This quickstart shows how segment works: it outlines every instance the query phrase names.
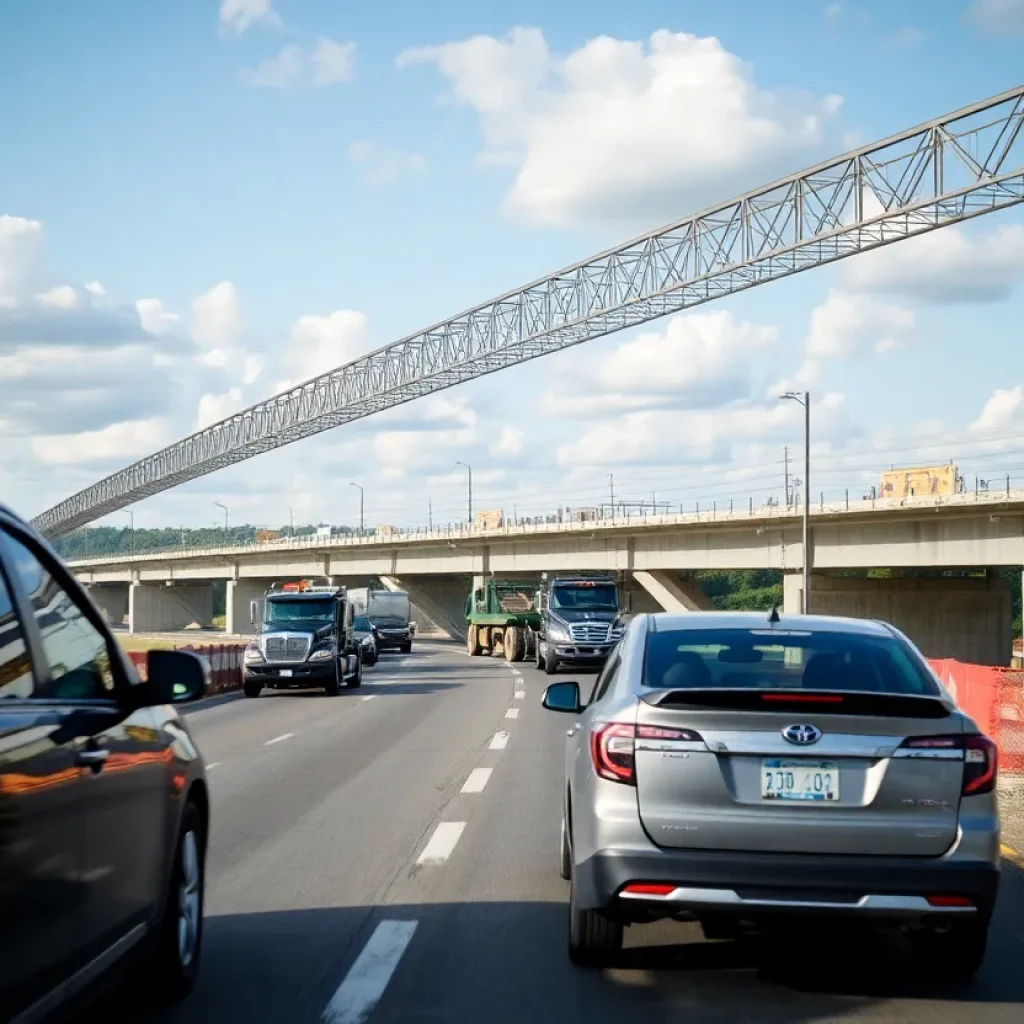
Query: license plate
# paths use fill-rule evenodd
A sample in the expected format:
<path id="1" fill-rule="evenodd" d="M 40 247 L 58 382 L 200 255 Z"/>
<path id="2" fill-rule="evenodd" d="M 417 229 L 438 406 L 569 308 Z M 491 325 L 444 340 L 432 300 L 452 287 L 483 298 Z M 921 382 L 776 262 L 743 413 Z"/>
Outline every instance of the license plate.
<path id="1" fill-rule="evenodd" d="M 287 678 L 293 676 L 293 670 L 289 669 L 281 669 L 279 673 L 281 677 Z"/>
<path id="2" fill-rule="evenodd" d="M 828 802 L 838 802 L 840 790 L 840 777 L 838 764 L 834 762 L 779 759 L 763 759 L 761 774 L 761 800 L 774 801 L 778 800 Z"/>

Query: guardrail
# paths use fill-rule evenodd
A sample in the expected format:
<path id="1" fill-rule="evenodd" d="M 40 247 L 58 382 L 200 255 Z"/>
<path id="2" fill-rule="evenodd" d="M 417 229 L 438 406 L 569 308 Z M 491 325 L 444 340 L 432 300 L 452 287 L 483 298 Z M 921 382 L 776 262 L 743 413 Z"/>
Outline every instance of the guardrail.
<path id="1" fill-rule="evenodd" d="M 244 645 L 227 644 L 196 646 L 185 644 L 175 649 L 194 652 L 207 660 L 211 668 L 211 681 L 207 691 L 207 696 L 233 691 L 241 688 Z M 141 677 L 146 677 L 148 652 L 128 652 L 128 656 L 135 666 Z"/>

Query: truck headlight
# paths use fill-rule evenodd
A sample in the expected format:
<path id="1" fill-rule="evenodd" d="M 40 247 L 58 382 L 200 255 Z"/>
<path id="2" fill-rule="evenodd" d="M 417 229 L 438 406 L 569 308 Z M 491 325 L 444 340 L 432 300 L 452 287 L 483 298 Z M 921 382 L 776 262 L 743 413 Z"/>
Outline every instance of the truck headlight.
<path id="1" fill-rule="evenodd" d="M 246 664 L 258 662 L 262 662 L 264 658 L 257 643 L 250 643 L 246 648 L 244 654 L 244 661 Z"/>
<path id="2" fill-rule="evenodd" d="M 333 649 L 329 648 L 321 648 L 312 652 L 309 657 L 308 661 L 320 661 L 332 658 L 335 653 Z"/>
<path id="3" fill-rule="evenodd" d="M 570 639 L 567 629 L 558 625 L 550 624 L 547 631 L 549 639 L 560 643 L 568 643 Z"/>

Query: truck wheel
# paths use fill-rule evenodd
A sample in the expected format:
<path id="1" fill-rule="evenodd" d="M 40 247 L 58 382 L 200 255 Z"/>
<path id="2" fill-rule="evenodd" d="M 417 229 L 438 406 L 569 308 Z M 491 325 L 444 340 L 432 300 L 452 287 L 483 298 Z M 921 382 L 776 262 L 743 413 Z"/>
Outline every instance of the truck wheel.
<path id="1" fill-rule="evenodd" d="M 362 660 L 357 653 L 356 660 L 356 668 L 355 672 L 350 679 L 346 680 L 345 684 L 347 688 L 360 688 L 362 681 Z"/>
<path id="2" fill-rule="evenodd" d="M 479 638 L 479 627 L 475 624 L 469 624 L 467 631 L 467 652 L 471 657 L 481 656 L 482 650 Z"/>
<path id="3" fill-rule="evenodd" d="M 325 685 L 325 692 L 327 696 L 333 697 L 340 695 L 341 685 L 341 676 L 342 670 L 340 661 L 335 663 L 335 671 Z"/>
<path id="4" fill-rule="evenodd" d="M 549 648 L 545 653 L 543 667 L 546 674 L 551 675 L 556 673 L 559 665 L 559 661 L 553 652 Z"/>
<path id="5" fill-rule="evenodd" d="M 400 649 L 401 653 L 406 654 L 411 653 L 412 647 L 412 642 L 410 641 L 401 645 Z"/>
<path id="6" fill-rule="evenodd" d="M 535 639 L 534 651 L 535 657 L 534 664 L 535 668 L 539 670 L 544 667 L 544 660 L 542 646 L 539 636 Z"/>
<path id="7" fill-rule="evenodd" d="M 525 648 L 525 641 L 522 630 L 514 626 L 506 627 L 504 634 L 504 640 L 503 644 L 505 659 L 508 662 L 519 662 L 523 660 Z"/>
<path id="8" fill-rule="evenodd" d="M 252 682 L 246 681 L 243 685 L 243 689 L 245 697 L 250 698 L 258 698 L 262 691 L 262 684 L 258 682 Z"/>

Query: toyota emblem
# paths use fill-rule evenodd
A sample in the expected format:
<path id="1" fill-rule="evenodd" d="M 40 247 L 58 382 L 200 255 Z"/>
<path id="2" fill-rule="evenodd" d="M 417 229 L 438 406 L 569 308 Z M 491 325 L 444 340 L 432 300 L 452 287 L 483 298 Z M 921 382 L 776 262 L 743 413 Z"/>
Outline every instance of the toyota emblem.
<path id="1" fill-rule="evenodd" d="M 782 730 L 782 735 L 787 741 L 796 745 L 810 745 L 816 743 L 822 736 L 822 731 L 813 725 L 805 724 L 795 724 L 787 727 Z"/>

